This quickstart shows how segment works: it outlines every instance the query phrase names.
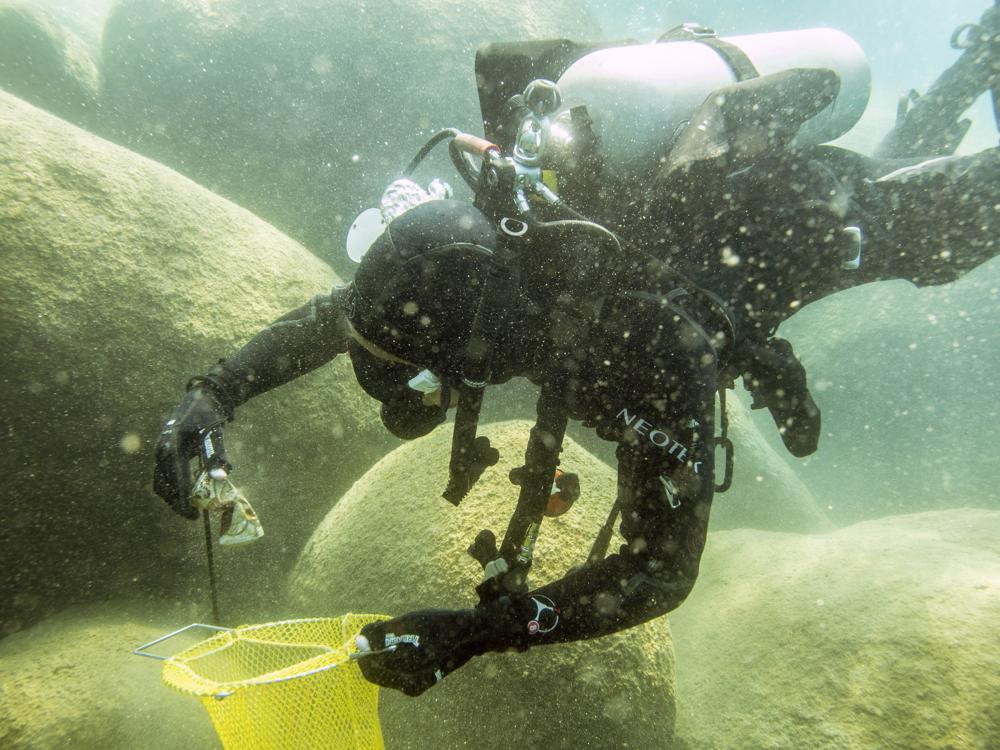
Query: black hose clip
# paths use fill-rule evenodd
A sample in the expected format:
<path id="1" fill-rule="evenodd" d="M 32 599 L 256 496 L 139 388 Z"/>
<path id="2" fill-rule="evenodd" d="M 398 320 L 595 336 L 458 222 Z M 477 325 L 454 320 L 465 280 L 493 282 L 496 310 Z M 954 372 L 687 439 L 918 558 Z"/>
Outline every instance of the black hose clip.
<path id="1" fill-rule="evenodd" d="M 467 550 L 468 554 L 479 563 L 481 567 L 485 569 L 488 565 L 499 557 L 497 541 L 494 533 L 488 529 L 484 529 L 478 534 L 473 543 Z"/>
<path id="2" fill-rule="evenodd" d="M 715 491 L 721 493 L 728 491 L 731 487 L 733 479 L 734 467 L 734 445 L 731 439 L 727 436 L 723 435 L 715 438 L 716 447 L 723 447 L 725 454 L 725 471 L 722 482 L 715 486 Z"/>
<path id="3" fill-rule="evenodd" d="M 496 537 L 492 531 L 484 528 L 467 551 L 484 569 L 484 579 L 475 587 L 480 600 L 480 605 L 484 605 L 501 597 L 527 591 L 527 579 L 525 567 L 516 562 L 512 568 L 500 555 Z"/>
<path id="4" fill-rule="evenodd" d="M 729 490 L 732 484 L 734 468 L 734 445 L 728 434 L 729 421 L 728 417 L 726 393 L 727 388 L 723 386 L 719 390 L 721 434 L 715 437 L 714 447 L 722 446 L 725 452 L 725 468 L 722 482 L 714 487 L 716 492 L 723 493 Z"/>

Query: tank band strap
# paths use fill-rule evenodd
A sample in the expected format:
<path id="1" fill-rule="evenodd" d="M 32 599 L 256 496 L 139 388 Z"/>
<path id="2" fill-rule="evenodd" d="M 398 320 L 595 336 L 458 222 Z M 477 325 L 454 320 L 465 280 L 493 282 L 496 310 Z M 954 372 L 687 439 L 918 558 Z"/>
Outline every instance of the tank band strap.
<path id="1" fill-rule="evenodd" d="M 744 51 L 737 46 L 718 37 L 717 33 L 714 29 L 695 23 L 687 23 L 670 28 L 658 38 L 657 43 L 683 41 L 688 41 L 700 43 L 710 47 L 727 63 L 739 82 L 756 78 L 760 76 L 759 72 Z"/>
<path id="2" fill-rule="evenodd" d="M 759 72 L 744 51 L 737 46 L 720 38 L 719 37 L 695 37 L 692 40 L 710 47 L 728 64 L 739 82 L 756 78 L 760 76 Z"/>

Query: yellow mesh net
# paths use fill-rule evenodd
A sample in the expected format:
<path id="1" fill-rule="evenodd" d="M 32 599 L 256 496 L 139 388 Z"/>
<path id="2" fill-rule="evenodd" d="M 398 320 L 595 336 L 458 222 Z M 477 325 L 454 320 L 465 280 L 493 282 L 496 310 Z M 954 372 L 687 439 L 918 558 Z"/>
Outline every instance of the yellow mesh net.
<path id="1" fill-rule="evenodd" d="M 208 713 L 226 750 L 298 748 L 333 748 L 339 750 L 381 750 L 383 744 L 377 710 L 377 687 L 364 679 L 356 662 L 350 659 L 353 638 L 367 623 L 388 618 L 381 615 L 346 615 L 342 617 L 293 620 L 245 626 L 220 633 L 166 660 L 162 676 L 167 685 L 181 692 L 199 697 Z"/>

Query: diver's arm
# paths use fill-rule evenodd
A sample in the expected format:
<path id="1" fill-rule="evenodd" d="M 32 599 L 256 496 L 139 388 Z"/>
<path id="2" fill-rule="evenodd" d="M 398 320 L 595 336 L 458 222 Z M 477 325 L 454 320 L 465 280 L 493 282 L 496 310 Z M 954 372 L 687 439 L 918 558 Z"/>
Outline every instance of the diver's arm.
<path id="1" fill-rule="evenodd" d="M 338 290 L 328 294 L 315 296 L 306 304 L 284 315 L 257 334 L 235 353 L 212 367 L 204 376 L 194 379 L 193 383 L 207 385 L 216 394 L 231 417 L 234 409 L 254 397 L 293 380 L 330 361 L 346 349 L 347 330 L 346 321 L 338 302 Z"/>
<path id="2" fill-rule="evenodd" d="M 535 614 L 548 601 L 558 613 L 558 623 L 547 629 L 523 628 L 512 645 L 517 648 L 592 638 L 631 628 L 673 610 L 683 602 L 695 585 L 708 528 L 709 514 L 714 492 L 714 435 L 716 388 L 719 381 L 716 347 L 703 329 L 690 325 L 662 325 L 667 333 L 658 338 L 655 312 L 648 329 L 633 325 L 630 329 L 643 341 L 635 350 L 646 355 L 648 368 L 635 368 L 612 384 L 616 403 L 606 415 L 608 423 L 621 421 L 618 404 L 631 404 L 631 416 L 618 441 L 618 505 L 621 515 L 620 530 L 625 542 L 615 554 L 587 565 L 512 601 L 515 619 Z M 626 319 L 634 320 L 649 307 L 631 309 Z"/>
<path id="3" fill-rule="evenodd" d="M 193 489 L 192 460 L 201 454 L 202 469 L 208 464 L 228 471 L 232 468 L 226 456 L 222 436 L 222 424 L 233 417 L 234 410 L 251 398 L 292 380 L 328 362 L 345 349 L 346 325 L 335 291 L 328 295 L 320 295 L 271 324 L 230 357 L 213 366 L 205 375 L 191 379 L 186 395 L 164 425 L 156 445 L 153 489 L 179 514 L 193 520 L 198 518 L 198 511 L 190 502 Z"/>
<path id="4" fill-rule="evenodd" d="M 543 597 L 558 609 L 559 623 L 546 633 L 524 634 L 514 646 L 526 648 L 534 645 L 588 639 L 633 627 L 675 609 L 683 602 L 694 586 L 707 533 L 709 511 L 713 494 L 712 451 L 707 449 L 689 457 L 689 462 L 670 471 L 670 498 L 665 484 L 661 482 L 662 458 L 643 446 L 621 446 L 619 450 L 619 496 L 622 502 L 622 532 L 626 540 L 617 553 L 579 569 L 558 580 L 538 588 L 514 604 L 522 617 L 535 614 L 538 606 L 532 598 Z M 698 474 L 692 470 L 697 461 Z"/>
<path id="5" fill-rule="evenodd" d="M 646 416 L 644 432 L 626 430 L 618 451 L 621 530 L 626 542 L 617 553 L 528 593 L 504 594 L 465 610 L 421 610 L 363 627 L 357 646 L 370 653 L 358 663 L 367 680 L 416 696 L 477 655 L 511 649 L 524 650 L 537 645 L 587 639 L 631 628 L 676 608 L 690 592 L 695 581 L 707 531 L 709 510 L 713 492 L 714 406 L 718 375 L 712 342 L 705 336 L 706 357 L 700 357 L 690 339 L 675 352 L 675 337 L 671 334 L 664 343 L 671 351 L 659 352 L 661 365 L 624 376 L 615 392 L 627 403 L 634 403 Z M 671 442 L 652 438 L 652 423 L 662 426 L 656 431 Z"/>
<path id="6" fill-rule="evenodd" d="M 619 450 L 623 518 L 622 530 L 627 542 L 618 553 L 526 594 L 504 596 L 467 610 L 422 610 L 365 626 L 357 643 L 360 651 L 376 651 L 359 662 L 367 680 L 417 696 L 477 655 L 511 649 L 525 650 L 533 646 L 594 638 L 638 625 L 678 607 L 693 587 L 706 536 L 712 492 L 711 450 L 700 451 L 692 460 L 672 469 L 672 498 L 668 498 L 660 478 L 664 457 L 630 447 Z M 693 471 L 695 460 L 700 462 L 698 474 Z"/>

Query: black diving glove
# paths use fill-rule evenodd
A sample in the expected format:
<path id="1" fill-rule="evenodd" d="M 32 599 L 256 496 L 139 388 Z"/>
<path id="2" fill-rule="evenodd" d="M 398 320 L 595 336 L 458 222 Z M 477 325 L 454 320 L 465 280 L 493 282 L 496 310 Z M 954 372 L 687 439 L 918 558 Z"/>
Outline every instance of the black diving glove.
<path id="1" fill-rule="evenodd" d="M 191 469 L 191 460 L 200 456 L 203 468 L 221 468 L 228 472 L 232 468 L 226 456 L 222 440 L 222 425 L 227 419 L 227 410 L 211 388 L 203 384 L 196 384 L 187 393 L 173 414 L 165 424 L 156 445 L 153 490 L 179 514 L 191 520 L 199 518 L 199 510 L 190 504 L 194 480 Z"/>
<path id="2" fill-rule="evenodd" d="M 800 458 L 813 454 L 817 449 L 821 431 L 821 413 L 808 388 L 805 369 L 795 355 L 791 344 L 784 339 L 773 338 L 762 344 L 745 344 L 742 363 L 744 383 L 753 396 L 752 409 L 767 408 L 771 414 L 784 444 L 791 454 Z"/>
<path id="3" fill-rule="evenodd" d="M 486 607 L 458 610 L 420 610 L 389 620 L 369 624 L 362 629 L 357 641 L 359 651 L 385 652 L 360 657 L 359 664 L 365 678 L 372 683 L 398 690 L 410 696 L 417 696 L 466 663 L 474 656 L 510 648 L 526 649 L 518 635 L 526 630 L 519 626 L 511 605 L 498 603 Z"/>

